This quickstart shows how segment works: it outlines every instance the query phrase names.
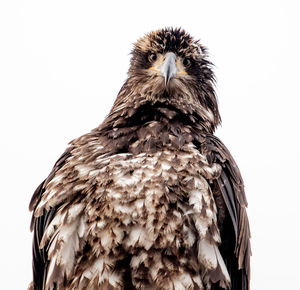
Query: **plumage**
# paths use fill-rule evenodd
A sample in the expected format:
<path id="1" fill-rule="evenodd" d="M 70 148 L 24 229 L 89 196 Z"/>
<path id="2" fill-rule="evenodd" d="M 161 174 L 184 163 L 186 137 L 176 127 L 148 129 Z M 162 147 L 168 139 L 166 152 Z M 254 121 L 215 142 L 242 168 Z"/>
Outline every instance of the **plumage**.
<path id="1" fill-rule="evenodd" d="M 134 47 L 127 80 L 121 89 L 109 114 L 102 124 L 87 134 L 73 140 L 54 166 L 52 171 L 36 190 L 30 202 L 30 209 L 33 213 L 31 227 L 34 232 L 33 245 L 33 276 L 32 289 L 221 289 L 249 290 L 250 272 L 250 233 L 246 210 L 247 205 L 243 182 L 238 168 L 227 148 L 213 133 L 221 120 L 214 90 L 214 77 L 206 48 L 182 29 L 167 28 L 149 33 L 137 41 Z"/>

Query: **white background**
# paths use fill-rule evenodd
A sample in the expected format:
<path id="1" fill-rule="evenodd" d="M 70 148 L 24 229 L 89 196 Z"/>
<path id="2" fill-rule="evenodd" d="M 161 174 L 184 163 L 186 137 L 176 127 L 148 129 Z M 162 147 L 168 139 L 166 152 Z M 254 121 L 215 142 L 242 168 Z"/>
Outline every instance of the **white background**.
<path id="1" fill-rule="evenodd" d="M 1 289 L 26 289 L 31 279 L 31 243 L 32 235 L 29 231 L 30 215 L 27 206 L 34 190 L 50 171 L 54 163 L 64 150 L 68 142 L 98 126 L 108 112 L 126 76 L 132 43 L 149 31 L 167 26 L 183 27 L 210 49 L 211 60 L 216 64 L 217 89 L 223 124 L 216 132 L 230 149 L 238 164 L 244 177 L 249 204 L 249 214 L 252 232 L 252 290 L 277 289 L 299 289 L 299 249 L 300 245 L 299 214 L 300 193 L 299 186 L 299 120 L 299 82 L 300 52 L 299 33 L 300 25 L 297 1 L 187 1 L 109 1 L 93 1 L 37 0 L 15 1 L 3 0 L 0 5 L 0 123 L 1 169 L 0 224 L 1 232 L 0 245 Z"/>

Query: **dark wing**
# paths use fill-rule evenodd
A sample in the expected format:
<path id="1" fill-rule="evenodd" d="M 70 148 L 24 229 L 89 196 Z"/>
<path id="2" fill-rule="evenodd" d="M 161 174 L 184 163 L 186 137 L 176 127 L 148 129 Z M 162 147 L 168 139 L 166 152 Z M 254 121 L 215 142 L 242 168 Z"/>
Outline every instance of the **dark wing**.
<path id="1" fill-rule="evenodd" d="M 243 181 L 239 170 L 233 158 L 228 150 L 222 142 L 216 136 L 209 135 L 206 140 L 206 144 L 209 154 L 210 162 L 215 162 L 221 165 L 222 169 L 220 177 L 213 184 L 212 189 L 216 199 L 221 196 L 223 205 L 218 204 L 217 199 L 216 202 L 221 215 L 219 219 L 222 243 L 220 247 L 220 250 L 225 262 L 231 278 L 232 290 L 248 290 L 250 277 L 250 258 L 251 254 L 250 241 L 250 231 L 248 219 L 246 211 L 247 203 L 245 194 Z"/>
<path id="2" fill-rule="evenodd" d="M 36 217 L 33 214 L 30 227 L 31 231 L 34 231 L 33 244 L 33 290 L 40 290 L 44 289 L 45 282 L 49 264 L 47 252 L 48 245 L 45 245 L 42 250 L 39 247 L 41 241 L 46 228 L 52 220 L 58 208 L 51 208 L 48 212 L 44 211 L 42 216 Z M 56 163 L 47 179 L 44 180 L 39 186 L 34 193 L 30 202 L 29 209 L 34 212 L 34 211 L 40 200 L 44 192 L 47 185 L 53 178 L 58 170 L 64 165 L 66 161 L 71 155 L 70 150 L 68 150 L 62 155 Z"/>

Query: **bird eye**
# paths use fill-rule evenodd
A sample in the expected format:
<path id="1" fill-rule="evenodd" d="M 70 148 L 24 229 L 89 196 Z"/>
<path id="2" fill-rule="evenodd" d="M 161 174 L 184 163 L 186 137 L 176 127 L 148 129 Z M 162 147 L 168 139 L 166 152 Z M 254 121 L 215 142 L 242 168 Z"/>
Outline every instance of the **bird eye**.
<path id="1" fill-rule="evenodd" d="M 157 60 L 157 55 L 154 53 L 150 53 L 148 57 L 149 61 L 153 62 Z"/>
<path id="2" fill-rule="evenodd" d="M 191 64 L 191 61 L 189 59 L 185 58 L 183 60 L 183 64 L 186 68 L 187 67 Z"/>

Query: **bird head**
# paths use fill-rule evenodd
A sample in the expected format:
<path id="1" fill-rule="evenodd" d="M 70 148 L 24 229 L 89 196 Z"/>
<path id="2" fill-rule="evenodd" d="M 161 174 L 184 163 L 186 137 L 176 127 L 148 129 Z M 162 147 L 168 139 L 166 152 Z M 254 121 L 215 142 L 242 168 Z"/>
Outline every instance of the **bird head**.
<path id="1" fill-rule="evenodd" d="M 186 114 L 190 114 L 196 116 L 212 130 L 220 123 L 220 118 L 216 98 L 214 91 L 214 76 L 211 63 L 209 62 L 206 48 L 182 29 L 165 28 L 147 34 L 138 40 L 134 46 L 127 80 L 120 92 L 115 105 L 123 103 L 132 104 L 136 107 L 147 102 L 151 104 L 159 103 L 172 106 L 182 111 Z"/>

